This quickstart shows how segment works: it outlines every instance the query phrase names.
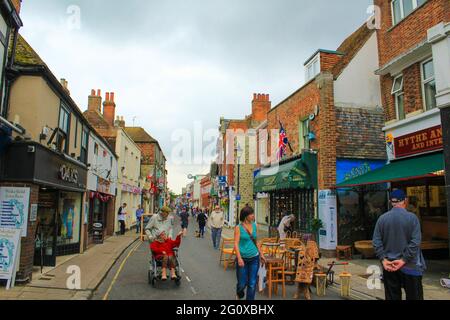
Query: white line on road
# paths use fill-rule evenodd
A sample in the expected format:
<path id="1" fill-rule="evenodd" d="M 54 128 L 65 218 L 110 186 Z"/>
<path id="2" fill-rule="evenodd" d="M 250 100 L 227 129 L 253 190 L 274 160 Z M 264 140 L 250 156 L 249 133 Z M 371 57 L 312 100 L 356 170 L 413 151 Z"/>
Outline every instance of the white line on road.
<path id="1" fill-rule="evenodd" d="M 197 293 L 194 287 L 191 286 L 191 290 L 195 296 L 196 294 L 197 296 Z"/>
<path id="2" fill-rule="evenodd" d="M 181 272 L 184 273 L 185 273 L 184 269 L 181 269 Z"/>
<path id="3" fill-rule="evenodd" d="M 192 282 L 190 278 L 187 276 L 186 275 L 186 279 L 188 282 Z"/>

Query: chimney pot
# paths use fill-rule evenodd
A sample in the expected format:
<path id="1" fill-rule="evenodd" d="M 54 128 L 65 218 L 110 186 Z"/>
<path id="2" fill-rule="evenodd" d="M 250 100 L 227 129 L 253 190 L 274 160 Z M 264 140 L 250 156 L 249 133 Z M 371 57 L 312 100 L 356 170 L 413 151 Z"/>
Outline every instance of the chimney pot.
<path id="1" fill-rule="evenodd" d="M 99 96 L 101 96 L 101 91 L 99 88 L 97 91 L 97 96 L 101 97 Z"/>
<path id="2" fill-rule="evenodd" d="M 257 95 L 258 94 L 254 93 L 254 98 L 255 102 L 257 99 Z"/>
<path id="3" fill-rule="evenodd" d="M 95 91 L 93 88 L 91 91 L 91 96 L 95 96 Z"/>
<path id="4" fill-rule="evenodd" d="M 114 98 L 115 94 L 116 93 L 112 92 L 110 94 L 110 99 L 113 103 L 114 102 Z"/>
<path id="5" fill-rule="evenodd" d="M 105 96 L 105 102 L 109 102 L 110 100 L 110 94 L 108 91 Z"/>

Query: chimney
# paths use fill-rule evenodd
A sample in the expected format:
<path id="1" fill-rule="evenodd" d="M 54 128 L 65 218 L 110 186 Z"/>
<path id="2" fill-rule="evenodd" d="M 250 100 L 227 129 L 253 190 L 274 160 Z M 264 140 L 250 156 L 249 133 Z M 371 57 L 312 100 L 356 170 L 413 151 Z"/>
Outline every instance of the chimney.
<path id="1" fill-rule="evenodd" d="M 91 111 L 96 111 L 101 114 L 101 106 L 102 102 L 101 91 L 99 90 L 97 90 L 97 95 L 96 92 L 93 88 L 90 95 L 88 98 L 88 110 Z"/>
<path id="2" fill-rule="evenodd" d="M 114 93 L 111 93 L 107 92 L 106 95 L 105 100 L 103 104 L 103 116 L 107 123 L 111 125 L 112 126 L 114 126 L 115 115 L 115 111 L 116 105 L 114 101 Z"/>
<path id="3" fill-rule="evenodd" d="M 69 96 L 70 94 L 70 92 L 68 88 L 68 81 L 66 79 L 62 78 L 61 80 L 60 78 L 60 82 L 63 88 L 66 92 Z"/>
<path id="4" fill-rule="evenodd" d="M 271 108 L 271 103 L 269 94 L 256 94 L 256 92 L 253 96 L 252 107 L 252 120 L 259 122 L 263 122 L 267 119 L 267 115 Z"/>

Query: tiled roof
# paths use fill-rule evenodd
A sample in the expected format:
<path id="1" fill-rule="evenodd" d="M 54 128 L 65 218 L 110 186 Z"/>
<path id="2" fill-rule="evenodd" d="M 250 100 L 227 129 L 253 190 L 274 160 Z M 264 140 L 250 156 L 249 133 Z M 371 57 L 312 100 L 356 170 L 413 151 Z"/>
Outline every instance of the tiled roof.
<path id="1" fill-rule="evenodd" d="M 339 52 L 344 54 L 340 60 L 333 68 L 332 72 L 335 77 L 338 77 L 356 55 L 359 51 L 366 43 L 375 31 L 374 29 L 369 29 L 365 23 L 346 39 L 342 43 L 337 50 Z"/>
<path id="2" fill-rule="evenodd" d="M 146 132 L 144 128 L 138 127 L 125 127 L 124 129 L 125 131 L 135 142 L 140 143 L 146 143 L 144 142 L 152 143 L 156 143 L 157 141 Z"/>
<path id="3" fill-rule="evenodd" d="M 46 64 L 22 36 L 19 33 L 17 40 L 17 44 L 14 63 L 20 65 L 46 66 Z"/>

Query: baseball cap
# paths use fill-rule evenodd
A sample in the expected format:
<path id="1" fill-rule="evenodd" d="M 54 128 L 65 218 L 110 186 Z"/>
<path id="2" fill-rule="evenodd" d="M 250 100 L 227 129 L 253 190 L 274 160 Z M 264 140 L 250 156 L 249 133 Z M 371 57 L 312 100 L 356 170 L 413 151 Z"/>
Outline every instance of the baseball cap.
<path id="1" fill-rule="evenodd" d="M 405 200 L 406 199 L 406 195 L 404 191 L 399 189 L 397 189 L 392 192 L 390 197 L 391 201 L 396 202 L 400 202 Z"/>

